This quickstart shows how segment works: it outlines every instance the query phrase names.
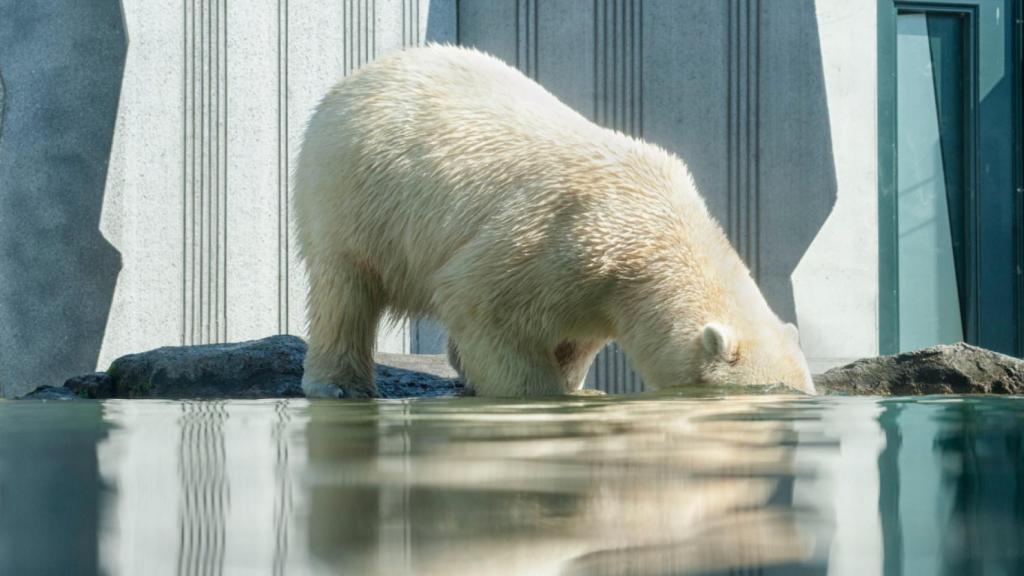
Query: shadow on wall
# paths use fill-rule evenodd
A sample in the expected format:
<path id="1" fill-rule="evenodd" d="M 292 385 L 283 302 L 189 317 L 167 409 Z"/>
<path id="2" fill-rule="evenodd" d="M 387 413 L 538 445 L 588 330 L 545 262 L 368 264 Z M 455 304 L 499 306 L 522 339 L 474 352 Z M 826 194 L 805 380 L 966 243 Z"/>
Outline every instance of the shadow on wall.
<path id="1" fill-rule="evenodd" d="M 428 0 L 426 31 L 426 42 L 445 43 L 457 43 L 456 16 L 456 0 Z"/>
<path id="2" fill-rule="evenodd" d="M 4 103 L 4 87 L 2 69 L 0 69 L 0 138 L 2 138 L 3 129 Z"/>
<path id="3" fill-rule="evenodd" d="M 458 38 L 456 26 L 457 21 L 456 6 L 456 0 L 429 0 L 426 28 L 426 42 L 456 44 Z M 447 333 L 443 326 L 434 319 L 426 318 L 415 319 L 411 324 L 410 344 L 409 349 L 412 353 L 435 354 L 445 353 L 447 344 Z"/>
<path id="4" fill-rule="evenodd" d="M 712 211 L 749 267 L 770 305 L 784 321 L 796 322 L 791 276 L 836 203 L 837 185 L 815 3 L 738 0 L 722 4 L 656 1 L 645 3 L 645 69 L 644 136 L 678 154 L 687 162 Z"/>
<path id="5" fill-rule="evenodd" d="M 67 376 L 94 371 L 120 266 L 120 254 L 100 235 L 99 223 L 128 40 L 118 0 L 100 0 L 78 3 L 26 2 L 22 0 L 0 0 L 0 66 L 5 84 L 0 141 L 0 351 L 0 396 L 16 397 L 42 384 L 59 385 Z"/>
<path id="6" fill-rule="evenodd" d="M 758 280 L 766 297 L 777 313 L 786 321 L 796 322 L 792 274 L 833 210 L 837 197 L 837 183 L 829 114 L 815 6 L 814 2 L 773 2 L 771 11 L 765 10 L 762 24 L 764 44 L 768 49 L 762 51 L 759 126 L 760 141 L 758 145 L 760 226 Z"/>
<path id="7" fill-rule="evenodd" d="M 523 69 L 570 106 L 605 126 L 645 138 L 679 155 L 688 164 L 710 208 L 750 267 L 770 304 L 786 321 L 795 321 L 795 305 L 790 277 L 835 205 L 837 189 L 815 2 L 770 2 L 766 0 L 731 0 L 727 2 L 681 2 L 674 0 L 599 0 L 585 10 L 558 0 L 533 0 L 490 10 L 470 1 L 459 5 L 459 43 L 475 46 Z"/>

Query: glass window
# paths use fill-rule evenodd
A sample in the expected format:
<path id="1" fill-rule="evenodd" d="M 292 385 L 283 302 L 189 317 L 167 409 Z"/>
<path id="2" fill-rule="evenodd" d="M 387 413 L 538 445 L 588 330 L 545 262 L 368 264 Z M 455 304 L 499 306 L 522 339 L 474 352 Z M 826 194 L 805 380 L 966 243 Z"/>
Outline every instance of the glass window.
<path id="1" fill-rule="evenodd" d="M 964 340 L 965 263 L 964 108 L 963 19 L 955 14 L 900 13 L 897 18 L 897 127 L 897 226 L 898 232 L 899 348 L 907 350 Z"/>

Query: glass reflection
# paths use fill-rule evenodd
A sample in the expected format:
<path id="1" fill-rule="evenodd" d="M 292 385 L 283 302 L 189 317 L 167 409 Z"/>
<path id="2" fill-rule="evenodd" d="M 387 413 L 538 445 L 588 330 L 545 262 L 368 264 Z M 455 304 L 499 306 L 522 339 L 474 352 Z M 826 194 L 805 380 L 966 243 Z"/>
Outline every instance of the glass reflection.
<path id="1" fill-rule="evenodd" d="M 305 418 L 285 401 L 249 402 L 111 402 L 104 404 L 105 420 L 113 425 L 111 435 L 100 447 L 102 476 L 117 489 L 107 505 L 103 532 L 99 540 L 104 571 L 111 574 L 189 574 L 283 573 L 299 569 L 306 560 L 303 555 L 292 562 L 289 543 L 306 532 L 294 530 L 295 483 L 305 458 L 295 458 L 297 438 L 293 429 L 304 426 Z"/>
<path id="2" fill-rule="evenodd" d="M 100 477 L 97 459 L 97 444 L 107 436 L 110 428 L 102 419 L 99 404 L 76 405 L 4 402 L 0 399 L 0 575 L 41 574 L 93 574 L 99 571 L 96 537 L 100 529 L 101 502 L 110 488 Z"/>
<path id="3" fill-rule="evenodd" d="M 225 549 L 225 522 L 230 503 L 223 427 L 228 417 L 224 402 L 181 402 L 178 476 L 182 499 L 178 508 L 177 575 L 223 574 Z"/>
<path id="4" fill-rule="evenodd" d="M 1023 572 L 1024 506 L 1024 400 L 1009 398 L 900 399 L 759 397 L 707 399 L 646 395 L 549 402 L 499 402 L 472 398 L 405 402 L 214 402 L 0 403 L 0 566 L 2 574 L 339 574 L 739 574 L 1014 574 Z"/>
<path id="5" fill-rule="evenodd" d="M 288 438 L 292 418 L 287 399 L 273 402 L 275 418 L 272 428 L 272 440 L 275 449 L 274 472 L 275 487 L 273 520 L 274 534 L 274 546 L 272 572 L 275 576 L 284 574 L 287 561 L 289 538 L 288 524 L 292 513 L 292 491 L 291 470 L 289 469 L 290 453 Z"/>
<path id="6" fill-rule="evenodd" d="M 883 485 L 888 487 L 889 496 L 879 504 L 886 534 L 886 575 L 932 574 L 1024 574 L 1024 433 L 1024 408 L 1020 399 L 999 401 L 971 398 L 957 401 L 885 402 L 885 423 L 900 439 L 889 444 L 880 459 Z"/>

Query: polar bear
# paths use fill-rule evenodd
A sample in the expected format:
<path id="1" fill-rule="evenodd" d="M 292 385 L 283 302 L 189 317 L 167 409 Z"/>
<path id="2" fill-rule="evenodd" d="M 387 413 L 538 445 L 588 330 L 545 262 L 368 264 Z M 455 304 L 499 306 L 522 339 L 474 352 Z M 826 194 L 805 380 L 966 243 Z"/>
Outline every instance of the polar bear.
<path id="1" fill-rule="evenodd" d="M 618 341 L 646 383 L 656 388 L 688 384 L 742 384 L 781 383 L 811 394 L 815 390 L 793 326 L 780 321 L 768 306 L 748 270 L 709 213 L 683 161 L 659 147 L 591 123 L 526 76 L 496 58 L 468 48 L 435 45 L 398 52 L 365 66 L 333 87 L 321 101 L 308 123 L 294 173 L 293 207 L 299 251 L 308 273 L 308 343 L 302 387 L 309 397 L 376 397 L 372 352 L 382 313 L 438 318 L 449 331 L 451 360 L 477 395 L 505 397 L 559 395 L 578 390 L 596 353 L 610 340 Z"/>

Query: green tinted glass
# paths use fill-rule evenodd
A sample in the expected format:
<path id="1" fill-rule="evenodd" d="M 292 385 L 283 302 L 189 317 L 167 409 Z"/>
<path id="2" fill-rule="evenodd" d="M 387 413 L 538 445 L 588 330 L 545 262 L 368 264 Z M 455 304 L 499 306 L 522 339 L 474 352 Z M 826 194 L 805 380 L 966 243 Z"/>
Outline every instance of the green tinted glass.
<path id="1" fill-rule="evenodd" d="M 965 335 L 967 289 L 965 276 L 966 236 L 965 222 L 964 107 L 964 20 L 955 14 L 900 13 L 897 18 L 897 220 L 898 226 L 899 344 L 901 351 L 963 340 Z"/>

